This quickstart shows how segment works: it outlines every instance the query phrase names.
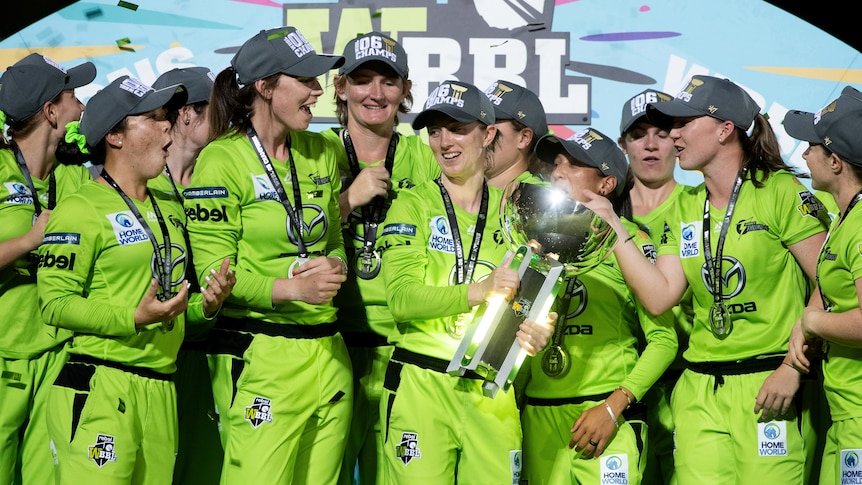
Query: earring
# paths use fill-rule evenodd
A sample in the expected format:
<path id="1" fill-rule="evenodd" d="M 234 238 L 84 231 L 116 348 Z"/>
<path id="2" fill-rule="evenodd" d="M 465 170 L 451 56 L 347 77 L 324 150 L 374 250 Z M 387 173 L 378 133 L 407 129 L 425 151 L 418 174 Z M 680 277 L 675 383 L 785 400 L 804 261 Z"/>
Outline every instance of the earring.
<path id="1" fill-rule="evenodd" d="M 186 118 L 184 120 L 184 124 L 187 125 L 189 125 L 190 121 L 190 119 Z"/>

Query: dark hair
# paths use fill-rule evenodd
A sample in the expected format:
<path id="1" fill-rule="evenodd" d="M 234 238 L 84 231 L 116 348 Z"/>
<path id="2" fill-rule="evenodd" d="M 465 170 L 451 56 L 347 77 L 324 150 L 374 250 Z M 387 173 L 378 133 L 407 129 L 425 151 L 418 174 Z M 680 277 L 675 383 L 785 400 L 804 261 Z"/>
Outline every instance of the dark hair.
<path id="1" fill-rule="evenodd" d="M 7 149 L 13 147 L 11 140 L 25 137 L 32 133 L 38 126 L 42 118 L 38 116 L 42 111 L 42 106 L 38 111 L 29 117 L 9 125 L 6 133 L 8 138 L 0 137 L 0 149 Z M 59 104 L 64 91 L 62 91 L 50 101 L 53 104 Z"/>
<path id="2" fill-rule="evenodd" d="M 617 181 L 618 185 L 620 183 L 624 184 L 622 192 L 617 196 L 615 192 L 608 197 L 612 204 L 615 213 L 622 218 L 633 220 L 633 211 L 631 199 L 631 191 L 634 185 L 634 176 L 630 166 L 628 166 L 624 181 Z"/>
<path id="3" fill-rule="evenodd" d="M 749 167 L 747 176 L 757 188 L 763 187 L 770 174 L 784 169 L 798 177 L 807 177 L 793 167 L 787 165 L 780 155 L 780 147 L 774 132 L 767 119 L 761 114 L 757 114 L 754 120 L 754 126 L 751 136 L 747 135 L 745 131 L 740 128 L 736 128 L 743 150 L 743 166 Z"/>
<path id="4" fill-rule="evenodd" d="M 333 85 L 335 87 L 334 94 L 336 117 L 339 123 L 343 126 L 347 126 L 347 103 L 338 96 L 338 89 L 344 90 L 346 85 L 351 74 L 345 75 L 335 75 Z M 399 78 L 406 85 L 409 80 L 406 78 L 402 78 L 388 65 L 379 61 L 372 61 L 374 64 L 374 70 L 384 76 L 391 78 Z M 414 101 L 412 92 L 408 90 L 405 98 L 400 105 L 398 109 L 398 113 L 406 114 L 409 113 Z M 396 114 L 395 124 L 400 123 Z"/>
<path id="5" fill-rule="evenodd" d="M 233 67 L 227 67 L 218 74 L 215 79 L 210 100 L 209 121 L 209 132 L 208 143 L 230 132 L 244 132 L 250 125 L 249 117 L 252 113 L 252 107 L 255 97 L 260 95 L 252 82 L 240 87 L 237 82 L 237 73 Z M 282 73 L 277 73 L 263 79 L 267 88 L 275 88 Z"/>
<path id="6" fill-rule="evenodd" d="M 168 109 L 166 117 L 170 122 L 172 127 L 176 124 L 179 115 L 179 111 L 182 107 L 178 108 L 169 110 Z M 195 112 L 195 113 L 200 114 L 204 111 L 205 107 L 209 104 L 208 101 L 200 101 L 202 102 L 193 103 L 190 105 Z"/>
<path id="7" fill-rule="evenodd" d="M 89 148 L 89 154 L 85 154 L 80 151 L 80 147 L 74 142 L 67 142 L 65 138 L 60 141 L 55 152 L 56 159 L 62 164 L 69 165 L 80 165 L 89 160 L 93 165 L 104 165 L 106 156 L 106 144 L 104 136 L 95 146 Z M 125 117 L 107 133 L 121 133 L 125 132 L 128 118 Z"/>
<path id="8" fill-rule="evenodd" d="M 530 144 L 527 148 L 528 152 L 527 159 L 528 164 L 527 169 L 532 174 L 541 176 L 543 179 L 547 179 L 552 171 L 553 166 L 542 161 L 535 152 L 535 148 L 539 140 L 544 134 L 534 132 Z M 509 121 L 515 130 L 519 132 L 529 127 L 519 121 L 514 119 L 510 119 L 508 120 L 497 120 L 500 121 Z"/>

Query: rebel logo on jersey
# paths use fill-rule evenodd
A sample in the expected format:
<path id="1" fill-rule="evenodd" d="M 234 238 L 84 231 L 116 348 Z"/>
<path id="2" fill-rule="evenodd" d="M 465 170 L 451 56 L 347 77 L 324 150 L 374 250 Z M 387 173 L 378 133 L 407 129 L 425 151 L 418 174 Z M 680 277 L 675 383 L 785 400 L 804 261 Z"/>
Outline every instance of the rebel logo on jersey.
<path id="1" fill-rule="evenodd" d="M 89 447 L 88 448 L 88 458 L 101 468 L 108 463 L 117 461 L 117 456 L 115 448 L 115 439 L 113 436 L 104 434 L 98 434 L 95 444 Z"/>
<path id="2" fill-rule="evenodd" d="M 252 405 L 245 407 L 245 420 L 251 424 L 253 428 L 257 428 L 264 423 L 270 423 L 273 421 L 272 410 L 272 404 L 271 400 L 263 397 L 259 396 L 255 397 Z"/>
<path id="3" fill-rule="evenodd" d="M 403 462 L 405 466 L 409 464 L 410 461 L 421 458 L 421 452 L 419 448 L 418 438 L 418 434 L 414 432 L 403 432 L 402 434 L 401 441 L 395 448 L 397 458 Z"/>

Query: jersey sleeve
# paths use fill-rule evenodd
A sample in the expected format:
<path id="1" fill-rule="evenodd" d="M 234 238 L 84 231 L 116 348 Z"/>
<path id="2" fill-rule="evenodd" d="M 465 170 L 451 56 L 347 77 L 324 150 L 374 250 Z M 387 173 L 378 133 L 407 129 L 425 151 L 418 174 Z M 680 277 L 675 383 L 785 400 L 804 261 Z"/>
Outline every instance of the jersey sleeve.
<path id="1" fill-rule="evenodd" d="M 812 193 L 794 176 L 786 172 L 778 172 L 770 176 L 775 178 L 773 185 L 774 189 L 769 191 L 761 189 L 755 191 L 762 197 L 768 197 L 772 200 L 763 200 L 758 206 L 769 209 L 767 223 L 770 227 L 775 227 L 780 239 L 786 246 L 790 246 L 820 232 L 827 230 L 829 226 L 829 217 L 827 209 L 819 199 Z"/>
<path id="2" fill-rule="evenodd" d="M 629 390 L 640 400 L 648 390 L 652 386 L 671 364 L 677 355 L 678 343 L 675 327 L 675 316 L 672 309 L 656 317 L 647 312 L 633 295 L 637 309 L 638 319 L 645 338 L 646 344 L 634 367 L 622 383 Z M 638 230 L 635 237 L 635 241 L 644 256 L 654 262 L 655 256 L 654 243 L 645 232 Z M 633 232 L 637 228 L 630 228 Z"/>
<path id="3" fill-rule="evenodd" d="M 339 170 L 338 157 L 338 152 L 330 148 L 328 143 L 324 142 L 324 156 L 327 156 L 328 166 L 329 182 L 331 186 L 331 196 L 327 208 L 327 217 L 330 222 L 328 225 L 326 235 L 327 242 L 326 251 L 326 255 L 330 257 L 339 257 L 346 262 L 346 254 L 340 222 L 341 220 L 339 204 L 339 197 L 342 187 L 341 175 Z M 343 149 L 339 151 L 343 153 Z"/>
<path id="4" fill-rule="evenodd" d="M 103 224 L 96 213 L 82 197 L 72 196 L 65 200 L 54 210 L 46 228 L 43 243 L 39 249 L 39 266 L 37 284 L 41 312 L 47 324 L 81 333 L 123 337 L 134 335 L 136 331 L 134 316 L 139 301 L 135 298 L 114 301 L 109 304 L 88 299 L 84 293 L 92 276 L 92 270 L 101 246 L 101 232 L 97 229 Z M 80 228 L 89 228 L 85 232 Z"/>
<path id="5" fill-rule="evenodd" d="M 426 285 L 426 271 L 430 271 L 426 245 L 429 236 L 428 215 L 424 207 L 428 202 L 412 191 L 404 191 L 393 203 L 388 212 L 378 245 L 383 255 L 382 271 L 385 281 L 388 306 L 396 321 L 425 320 L 463 313 L 470 310 L 467 299 L 468 285 L 438 286 Z"/>

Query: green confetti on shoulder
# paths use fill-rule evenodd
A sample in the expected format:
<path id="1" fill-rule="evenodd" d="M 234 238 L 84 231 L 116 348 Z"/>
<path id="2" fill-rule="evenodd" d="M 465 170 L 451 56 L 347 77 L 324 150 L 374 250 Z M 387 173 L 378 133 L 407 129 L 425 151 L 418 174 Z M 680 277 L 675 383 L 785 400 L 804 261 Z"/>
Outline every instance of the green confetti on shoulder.
<path id="1" fill-rule="evenodd" d="M 138 5 L 133 3 L 120 0 L 118 4 L 119 7 L 126 8 L 135 11 L 138 9 Z"/>

